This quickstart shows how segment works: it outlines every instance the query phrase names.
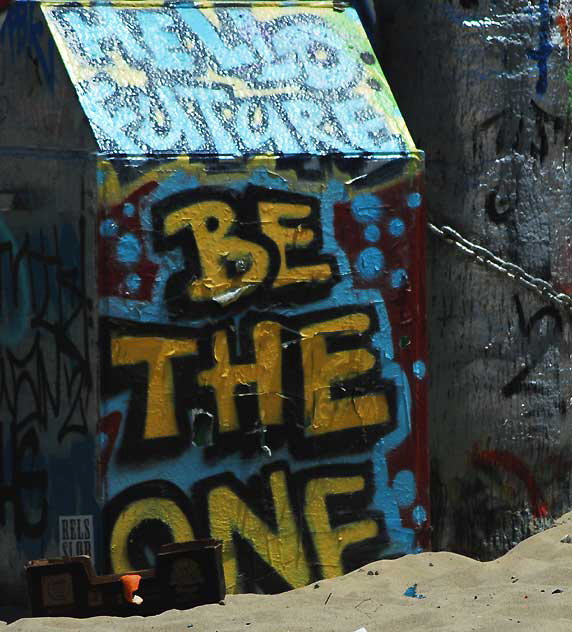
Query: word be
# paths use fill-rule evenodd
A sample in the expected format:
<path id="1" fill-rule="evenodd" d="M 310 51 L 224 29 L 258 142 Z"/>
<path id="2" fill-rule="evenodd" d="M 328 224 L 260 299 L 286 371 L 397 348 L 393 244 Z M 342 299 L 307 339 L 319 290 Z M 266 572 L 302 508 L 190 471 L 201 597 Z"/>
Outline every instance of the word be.
<path id="1" fill-rule="evenodd" d="M 173 315 L 179 314 L 196 316 L 207 313 L 217 313 L 244 302 L 283 301 L 289 304 L 317 300 L 324 297 L 337 279 L 337 268 L 333 256 L 321 254 L 322 244 L 319 201 L 314 197 L 251 186 L 242 194 L 213 187 L 183 191 L 168 197 L 153 208 L 155 239 L 155 249 L 159 252 L 181 249 L 185 259 L 185 270 L 176 272 L 168 279 L 165 299 Z"/>

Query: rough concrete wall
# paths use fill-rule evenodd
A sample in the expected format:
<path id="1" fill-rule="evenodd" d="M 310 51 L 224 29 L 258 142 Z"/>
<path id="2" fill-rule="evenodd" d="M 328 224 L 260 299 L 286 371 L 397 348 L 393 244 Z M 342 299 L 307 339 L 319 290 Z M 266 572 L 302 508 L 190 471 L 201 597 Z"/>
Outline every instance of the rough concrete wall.
<path id="1" fill-rule="evenodd" d="M 436 226 L 449 225 L 466 238 L 551 284 L 556 292 L 572 290 L 570 208 L 572 185 L 570 158 L 570 2 L 554 0 L 465 0 L 457 1 L 384 0 L 379 2 L 382 63 L 417 145 L 426 151 L 429 215 Z M 453 245 L 431 235 L 429 242 L 430 417 L 434 546 L 488 558 L 498 555 L 572 504 L 570 487 L 572 378 L 569 312 L 545 297 L 539 297 L 517 281 L 479 265 Z"/>
<path id="2" fill-rule="evenodd" d="M 37 49 L 27 38 L 32 24 L 42 25 L 38 7 L 29 2 L 10 10 L 24 11 L 32 21 L 5 22 L 0 38 L 0 288 L 0 529 L 0 580 L 3 603 L 24 599 L 23 566 L 27 560 L 61 554 L 60 516 L 96 515 L 94 430 L 97 419 L 96 363 L 94 318 L 95 293 L 93 221 L 96 183 L 94 162 L 79 152 L 59 149 L 89 149 L 90 134 L 58 58 L 53 56 L 53 73 L 44 74 Z M 45 51 L 49 46 L 48 39 L 39 38 Z M 74 523 L 75 541 L 80 536 Z"/>
<path id="3" fill-rule="evenodd" d="M 79 106 L 74 88 L 69 79 L 38 2 L 18 2 L 8 9 L 0 19 L 0 144 L 4 147 L 50 150 L 96 150 L 95 142 L 82 110 Z"/>

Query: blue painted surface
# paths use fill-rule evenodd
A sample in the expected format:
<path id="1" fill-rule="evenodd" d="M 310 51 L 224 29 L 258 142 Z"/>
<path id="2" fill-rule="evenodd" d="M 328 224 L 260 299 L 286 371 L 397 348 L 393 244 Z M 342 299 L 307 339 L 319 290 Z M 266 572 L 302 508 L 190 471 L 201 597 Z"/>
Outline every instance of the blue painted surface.
<path id="1" fill-rule="evenodd" d="M 139 289 L 141 285 L 141 279 L 139 275 L 133 273 L 128 276 L 126 280 L 126 287 L 130 293 L 136 293 Z"/>
<path id="2" fill-rule="evenodd" d="M 408 195 L 407 200 L 407 204 L 410 208 L 414 209 L 419 207 L 420 206 L 422 202 L 422 198 L 421 194 L 417 193 L 412 193 Z"/>
<path id="3" fill-rule="evenodd" d="M 376 247 L 368 247 L 362 251 L 358 257 L 357 266 L 360 274 L 364 279 L 371 280 L 376 278 L 380 275 L 384 268 L 384 257 L 382 252 Z"/>
<path id="4" fill-rule="evenodd" d="M 414 363 L 413 368 L 414 375 L 415 375 L 417 379 L 421 380 L 425 378 L 426 372 L 426 367 L 424 362 L 420 360 L 419 360 Z"/>
<path id="5" fill-rule="evenodd" d="M 328 9 L 304 8 L 303 3 L 299 7 L 249 10 L 241 7 L 202 10 L 180 6 L 133 9 L 98 6 L 90 8 L 55 6 L 43 9 L 102 152 L 134 154 L 161 152 L 236 155 L 259 153 L 291 154 L 308 153 L 399 153 L 413 146 L 354 8 L 339 12 Z"/>
<path id="6" fill-rule="evenodd" d="M 118 230 L 118 224 L 114 220 L 110 219 L 104 219 L 100 224 L 100 234 L 104 237 L 110 237 L 116 234 Z"/>
<path id="7" fill-rule="evenodd" d="M 405 229 L 405 225 L 402 219 L 397 218 L 393 218 L 389 224 L 389 231 L 391 235 L 395 237 L 399 237 L 403 235 Z"/>
<path id="8" fill-rule="evenodd" d="M 552 19 L 549 0 L 540 0 L 539 11 L 539 43 L 536 49 L 527 51 L 529 58 L 535 60 L 538 66 L 538 80 L 536 86 L 536 93 L 539 95 L 544 95 L 548 87 L 548 60 L 554 48 L 550 40 L 551 23 Z"/>
<path id="9" fill-rule="evenodd" d="M 142 245 L 138 238 L 134 234 L 127 233 L 118 240 L 117 247 L 117 257 L 120 262 L 127 264 L 134 264 L 138 262 L 142 253 Z"/>
<path id="10" fill-rule="evenodd" d="M 352 202 L 351 207 L 354 218 L 359 222 L 363 223 L 376 222 L 381 218 L 382 214 L 381 200 L 375 194 L 369 193 L 364 193 L 362 194 L 358 194 Z"/>
<path id="11" fill-rule="evenodd" d="M 402 287 L 406 284 L 407 280 L 407 274 L 406 270 L 402 269 L 397 269 L 391 272 L 391 283 L 393 288 L 398 288 Z"/>
<path id="12" fill-rule="evenodd" d="M 374 224 L 366 226 L 364 231 L 364 235 L 367 241 L 374 243 L 378 241 L 381 236 L 381 232 L 378 226 Z"/>
<path id="13" fill-rule="evenodd" d="M 412 513 L 414 521 L 418 525 L 422 525 L 427 519 L 427 513 L 424 507 L 419 505 L 414 508 Z"/>

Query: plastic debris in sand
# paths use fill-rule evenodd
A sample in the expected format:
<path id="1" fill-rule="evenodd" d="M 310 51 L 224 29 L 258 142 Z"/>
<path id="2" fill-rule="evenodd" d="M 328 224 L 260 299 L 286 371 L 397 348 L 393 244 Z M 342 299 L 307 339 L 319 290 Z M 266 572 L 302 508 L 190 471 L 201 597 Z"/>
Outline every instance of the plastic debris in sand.
<path id="1" fill-rule="evenodd" d="M 141 575 L 135 574 L 129 574 L 121 576 L 120 580 L 122 584 L 123 588 L 123 592 L 125 599 L 128 603 L 132 603 L 140 606 L 143 600 L 139 595 L 133 594 L 138 590 L 141 579 Z"/>
<path id="2" fill-rule="evenodd" d="M 417 593 L 417 584 L 414 584 L 406 589 L 406 590 L 403 594 L 404 596 L 414 598 L 420 599 L 424 599 L 425 595 Z"/>

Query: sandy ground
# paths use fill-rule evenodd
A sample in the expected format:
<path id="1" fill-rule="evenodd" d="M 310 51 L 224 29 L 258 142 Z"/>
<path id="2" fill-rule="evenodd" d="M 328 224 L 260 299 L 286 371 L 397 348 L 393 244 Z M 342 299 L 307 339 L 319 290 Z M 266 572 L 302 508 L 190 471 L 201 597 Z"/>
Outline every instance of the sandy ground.
<path id="1" fill-rule="evenodd" d="M 169 611 L 157 616 L 121 618 L 100 617 L 84 620 L 58 618 L 23 619 L 1 627 L 9 632 L 123 631 L 132 632 L 355 632 L 386 632 L 423 630 L 521 632 L 525 630 L 553 632 L 572 631 L 572 543 L 560 542 L 567 534 L 572 535 L 572 512 L 558 520 L 555 527 L 527 539 L 502 558 L 492 562 L 482 563 L 454 554 L 441 552 L 406 556 L 398 560 L 376 562 L 345 576 L 279 595 L 268 596 L 252 595 L 227 596 L 224 605 L 208 605 L 185 611 Z M 404 592 L 415 583 L 417 595 L 424 594 L 425 598 L 405 597 Z"/>

